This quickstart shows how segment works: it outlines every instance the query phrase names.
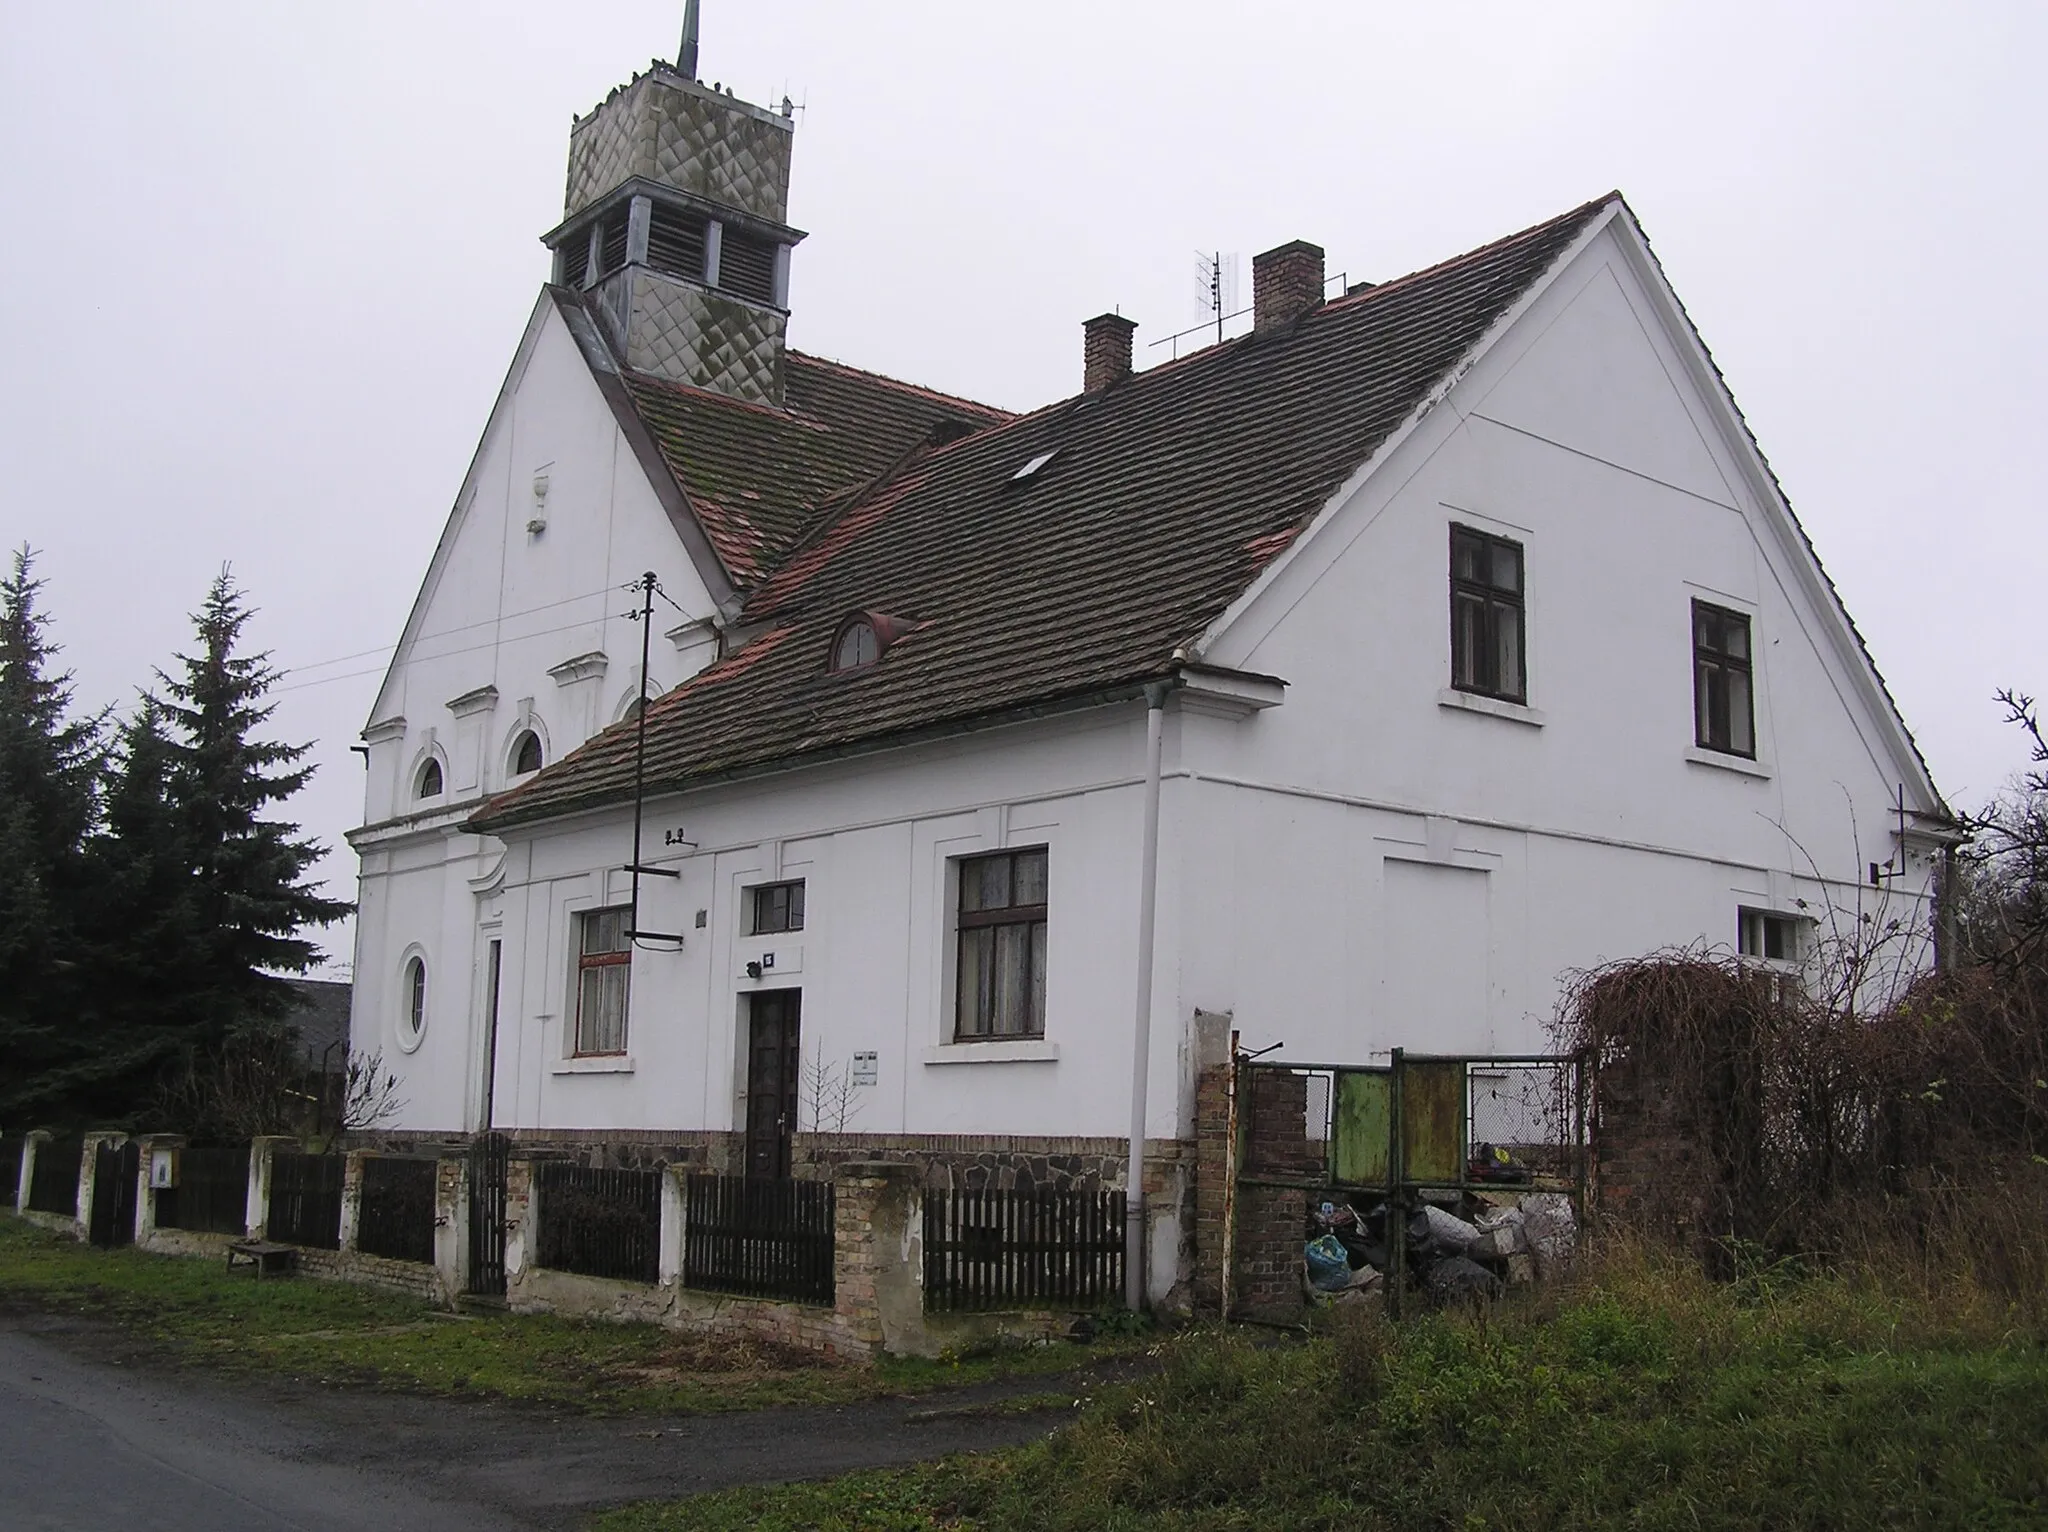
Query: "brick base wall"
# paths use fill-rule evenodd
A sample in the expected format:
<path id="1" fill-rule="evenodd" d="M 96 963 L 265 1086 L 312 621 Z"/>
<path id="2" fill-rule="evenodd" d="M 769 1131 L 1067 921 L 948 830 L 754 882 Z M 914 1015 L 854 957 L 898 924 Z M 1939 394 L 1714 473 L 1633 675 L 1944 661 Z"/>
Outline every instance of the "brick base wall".
<path id="1" fill-rule="evenodd" d="M 428 1264 L 371 1256 L 358 1251 L 334 1251 L 300 1248 L 297 1259 L 298 1270 L 305 1275 L 326 1280 L 337 1280 L 389 1290 L 430 1303 L 440 1304 L 444 1297 L 435 1267 Z"/>

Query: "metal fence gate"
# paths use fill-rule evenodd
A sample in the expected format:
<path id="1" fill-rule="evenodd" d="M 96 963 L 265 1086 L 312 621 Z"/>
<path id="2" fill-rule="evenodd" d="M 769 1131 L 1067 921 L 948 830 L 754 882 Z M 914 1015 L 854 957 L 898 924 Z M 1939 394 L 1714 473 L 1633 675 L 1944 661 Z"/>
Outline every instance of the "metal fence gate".
<path id="1" fill-rule="evenodd" d="M 140 1163 L 138 1143 L 130 1140 L 118 1145 L 102 1141 L 96 1148 L 93 1192 L 88 1221 L 89 1241 L 96 1246 L 109 1247 L 132 1244 L 134 1238 L 138 1176 Z"/>
<path id="2" fill-rule="evenodd" d="M 500 1134 L 481 1134 L 471 1142 L 468 1152 L 468 1194 L 467 1203 L 468 1265 L 467 1292 L 478 1297 L 502 1297 L 507 1293 L 505 1263 L 510 1139 Z"/>
<path id="3" fill-rule="evenodd" d="M 1224 1213 L 1224 1300 L 1227 1313 L 1239 1247 L 1239 1209 L 1254 1188 L 1308 1192 L 1310 1204 L 1378 1199 L 1403 1220 L 1434 1192 L 1554 1191 L 1569 1194 L 1583 1210 L 1589 1165 L 1587 1078 L 1579 1058 L 1540 1055 L 1435 1056 L 1394 1049 L 1386 1065 L 1332 1065 L 1234 1057 L 1230 1098 L 1228 1198 Z M 1398 1311 L 1404 1277 L 1405 1238 L 1390 1237 L 1388 1301 Z"/>

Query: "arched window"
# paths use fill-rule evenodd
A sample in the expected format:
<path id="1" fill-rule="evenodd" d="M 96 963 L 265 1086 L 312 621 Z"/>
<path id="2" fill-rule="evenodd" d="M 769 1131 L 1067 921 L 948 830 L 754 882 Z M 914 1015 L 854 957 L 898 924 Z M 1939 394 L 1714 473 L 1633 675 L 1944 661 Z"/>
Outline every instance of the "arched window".
<path id="1" fill-rule="evenodd" d="M 515 775 L 525 775 L 538 772 L 543 765 L 543 751 L 538 735 L 533 730 L 526 730 L 520 737 L 516 744 L 514 752 L 513 771 Z"/>
<path id="2" fill-rule="evenodd" d="M 873 623 L 863 617 L 855 617 L 844 624 L 835 640 L 829 670 L 836 672 L 858 669 L 873 664 L 881 657 L 881 642 Z"/>
<path id="3" fill-rule="evenodd" d="M 421 799 L 440 796 L 445 788 L 442 769 L 438 760 L 430 758 L 419 771 L 416 796 Z"/>
<path id="4" fill-rule="evenodd" d="M 427 972 L 423 958 L 416 955 L 406 960 L 397 1031 L 401 1048 L 409 1052 L 416 1048 L 422 1040 L 426 1022 Z"/>

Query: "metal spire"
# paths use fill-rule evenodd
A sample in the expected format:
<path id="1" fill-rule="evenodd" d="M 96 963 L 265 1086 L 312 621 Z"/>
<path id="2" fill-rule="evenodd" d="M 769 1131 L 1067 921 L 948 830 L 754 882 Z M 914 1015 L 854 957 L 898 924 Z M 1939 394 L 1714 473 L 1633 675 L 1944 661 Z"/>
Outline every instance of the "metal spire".
<path id="1" fill-rule="evenodd" d="M 691 81 L 697 79 L 699 43 L 699 0 L 686 0 L 683 29 L 678 59 L 678 71 Z"/>

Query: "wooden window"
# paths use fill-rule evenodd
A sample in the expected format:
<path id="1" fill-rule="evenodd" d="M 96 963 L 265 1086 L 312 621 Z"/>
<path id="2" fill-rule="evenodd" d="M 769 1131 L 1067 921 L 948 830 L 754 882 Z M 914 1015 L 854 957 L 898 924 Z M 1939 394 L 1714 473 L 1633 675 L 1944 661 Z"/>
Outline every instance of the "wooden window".
<path id="1" fill-rule="evenodd" d="M 1516 702 L 1526 701 L 1524 562 L 1521 544 L 1456 524 L 1451 527 L 1451 638 L 1453 687 L 1458 690 Z"/>
<path id="2" fill-rule="evenodd" d="M 749 891 L 753 935 L 800 931 L 804 929 L 805 907 L 805 885 L 802 879 L 754 887 Z"/>
<path id="3" fill-rule="evenodd" d="M 1738 952 L 1744 957 L 1794 964 L 1801 959 L 1801 921 L 1798 917 L 1781 915 L 1754 909 L 1742 909 L 1739 913 Z"/>
<path id="4" fill-rule="evenodd" d="M 513 771 L 515 775 L 525 775 L 539 772 L 543 763 L 543 752 L 538 736 L 534 731 L 528 730 L 521 735 L 514 752 Z"/>
<path id="5" fill-rule="evenodd" d="M 430 758 L 420 770 L 418 778 L 416 796 L 421 799 L 438 796 L 444 791 L 444 780 L 442 768 L 437 759 Z"/>
<path id="6" fill-rule="evenodd" d="M 958 944 L 955 1035 L 959 1040 L 1043 1036 L 1045 1019 L 1048 851 L 1043 847 L 964 859 L 959 863 Z"/>
<path id="7" fill-rule="evenodd" d="M 854 618 L 844 624 L 835 640 L 830 666 L 830 671 L 837 672 L 862 668 L 878 662 L 881 652 L 880 637 L 872 623 L 863 618 Z"/>
<path id="8" fill-rule="evenodd" d="M 1696 744 L 1703 749 L 1752 758 L 1756 755 L 1754 738 L 1752 652 L 1750 619 L 1743 614 L 1696 600 L 1692 604 L 1694 657 Z"/>
<path id="9" fill-rule="evenodd" d="M 631 950 L 629 931 L 630 908 L 620 907 L 589 911 L 579 915 L 578 986 L 574 1049 L 577 1055 L 621 1054 L 625 1051 Z"/>

